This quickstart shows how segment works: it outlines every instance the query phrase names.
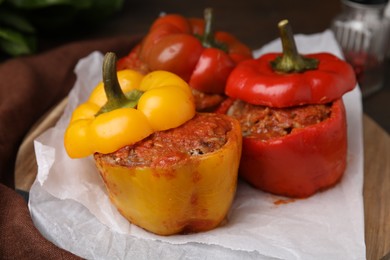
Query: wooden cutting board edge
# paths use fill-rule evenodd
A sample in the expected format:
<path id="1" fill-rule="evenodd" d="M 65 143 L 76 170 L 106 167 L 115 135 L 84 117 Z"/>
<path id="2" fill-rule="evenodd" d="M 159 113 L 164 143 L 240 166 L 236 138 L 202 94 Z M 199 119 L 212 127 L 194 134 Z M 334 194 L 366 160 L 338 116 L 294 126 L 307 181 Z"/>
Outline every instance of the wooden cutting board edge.
<path id="1" fill-rule="evenodd" d="M 37 164 L 35 156 L 34 145 L 34 141 L 37 137 L 48 129 L 54 126 L 61 116 L 67 104 L 68 98 L 65 98 L 55 106 L 48 111 L 36 122 L 27 134 L 19 148 L 16 159 L 14 176 L 15 178 L 15 187 L 16 189 L 28 192 L 30 189 L 36 177 L 37 173 Z"/>

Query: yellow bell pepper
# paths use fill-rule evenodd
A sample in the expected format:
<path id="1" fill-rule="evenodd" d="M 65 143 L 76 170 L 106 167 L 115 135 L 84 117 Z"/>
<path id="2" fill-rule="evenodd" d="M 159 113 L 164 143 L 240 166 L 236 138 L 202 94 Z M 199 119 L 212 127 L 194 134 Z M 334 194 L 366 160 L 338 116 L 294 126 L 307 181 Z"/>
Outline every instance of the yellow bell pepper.
<path id="1" fill-rule="evenodd" d="M 172 73 L 164 71 L 155 71 L 144 76 L 136 71 L 128 70 L 116 71 L 116 57 L 114 53 L 106 53 L 103 65 L 103 81 L 97 85 L 86 102 L 77 107 L 73 113 L 64 137 L 64 145 L 68 154 L 72 158 L 79 158 L 88 156 L 96 152 L 107 154 L 115 151 L 122 147 L 138 142 L 156 131 L 161 131 L 176 127 L 191 119 L 195 114 L 195 103 L 188 84 L 179 77 Z"/>
<path id="2" fill-rule="evenodd" d="M 121 214 L 132 223 L 158 235 L 206 231 L 221 225 L 225 219 L 235 196 L 242 143 L 241 127 L 238 121 L 226 115 L 202 114 L 195 116 L 195 105 L 189 86 L 179 77 L 169 72 L 155 71 L 144 76 L 134 71 L 127 70 L 116 72 L 112 55 L 107 55 L 103 65 L 103 82 L 96 87 L 87 101 L 75 109 L 65 135 L 65 146 L 69 156 L 74 158 L 87 156 L 93 153 L 96 164 L 111 200 Z M 222 121 L 225 132 L 219 133 L 223 141 L 222 147 L 203 154 L 191 155 L 190 151 L 177 155 L 178 160 L 169 164 L 148 164 L 141 166 L 134 164 L 120 164 L 121 159 L 131 160 L 126 153 L 138 142 L 150 135 L 166 134 L 182 129 L 185 134 L 181 137 L 185 140 L 203 121 L 196 121 L 199 117 L 206 115 Z M 218 123 L 204 124 L 206 132 Z M 211 129 L 210 139 L 215 137 Z M 189 128 L 185 128 L 189 123 L 194 124 Z M 145 144 L 149 144 L 146 139 Z"/>
<path id="3" fill-rule="evenodd" d="M 106 160 L 99 154 L 94 155 L 97 166 L 105 184 L 111 200 L 122 215 L 132 223 L 158 235 L 170 235 L 180 233 L 197 232 L 210 230 L 220 225 L 225 219 L 234 198 L 237 184 L 237 175 L 241 152 L 242 139 L 240 126 L 238 121 L 225 115 L 220 115 L 230 122 L 231 129 L 226 135 L 227 142 L 219 149 L 213 152 L 193 156 L 189 155 L 178 163 L 170 166 L 131 167 L 112 163 L 112 160 Z"/>

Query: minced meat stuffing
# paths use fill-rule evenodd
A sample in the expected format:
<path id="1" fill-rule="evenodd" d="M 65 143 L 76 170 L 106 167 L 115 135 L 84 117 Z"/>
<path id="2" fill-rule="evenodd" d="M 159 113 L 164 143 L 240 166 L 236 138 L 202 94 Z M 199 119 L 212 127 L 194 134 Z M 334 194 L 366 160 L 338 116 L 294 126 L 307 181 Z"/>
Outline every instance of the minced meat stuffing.
<path id="1" fill-rule="evenodd" d="M 111 154 L 95 154 L 96 157 L 100 157 L 109 164 L 115 164 L 127 167 L 140 167 L 144 166 L 155 167 L 157 166 L 162 167 L 171 165 L 190 157 L 210 153 L 219 149 L 227 142 L 227 134 L 232 128 L 230 121 L 226 120 L 223 115 L 213 114 L 197 114 L 194 118 L 177 128 L 164 131 L 156 132 L 141 141 L 134 144 L 126 146 Z"/>
<path id="2" fill-rule="evenodd" d="M 236 101 L 229 110 L 229 115 L 239 120 L 241 125 L 243 136 L 248 137 L 266 140 L 287 135 L 297 128 L 302 128 L 319 123 L 330 117 L 331 112 L 331 108 L 330 104 L 296 106 L 287 108 L 274 108 L 256 105 L 252 105 L 242 101 Z"/>

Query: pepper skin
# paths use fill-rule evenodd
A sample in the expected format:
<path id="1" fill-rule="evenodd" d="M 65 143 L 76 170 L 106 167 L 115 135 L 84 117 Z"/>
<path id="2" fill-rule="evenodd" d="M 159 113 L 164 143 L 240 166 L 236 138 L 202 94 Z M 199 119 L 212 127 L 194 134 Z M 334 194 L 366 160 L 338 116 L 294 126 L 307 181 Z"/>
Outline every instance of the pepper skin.
<path id="1" fill-rule="evenodd" d="M 123 216 L 132 223 L 156 234 L 163 235 L 198 232 L 210 230 L 220 225 L 224 220 L 229 210 L 235 194 L 237 182 L 237 173 L 240 159 L 242 142 L 240 125 L 237 121 L 225 115 L 225 120 L 229 120 L 232 127 L 227 134 L 227 142 L 219 149 L 213 152 L 195 156 L 190 156 L 169 167 L 128 167 L 105 163 L 98 154 L 94 154 L 98 168 L 107 188 L 111 200 Z"/>
<path id="2" fill-rule="evenodd" d="M 308 197 L 321 190 L 332 186 L 338 182 L 342 177 L 346 167 L 347 155 L 347 135 L 345 110 L 342 99 L 333 102 L 331 109 L 331 117 L 317 124 L 303 128 L 295 129 L 289 134 L 282 137 L 266 140 L 243 137 L 243 152 L 240 167 L 240 175 L 253 186 L 267 192 L 279 195 L 290 197 L 303 198 Z"/>
<path id="3" fill-rule="evenodd" d="M 140 45 L 136 47 L 137 51 L 132 50 L 128 56 L 119 59 L 120 68 L 135 66 L 145 68 L 150 71 L 157 70 L 164 70 L 172 72 L 178 75 L 189 83 L 190 87 L 208 94 L 224 94 L 225 85 L 228 75 L 238 62 L 253 57 L 250 49 L 231 34 L 219 31 L 215 32 L 213 30 L 211 9 L 205 9 L 205 20 L 192 18 L 188 19 L 182 16 L 175 14 L 170 14 L 159 17 L 151 26 L 148 33 Z M 134 55 L 135 51 L 139 55 Z"/>
<path id="4" fill-rule="evenodd" d="M 254 60 L 247 60 L 239 64 L 231 74 L 228 80 L 226 88 L 226 93 L 228 96 L 242 100 L 252 104 L 274 107 L 287 107 L 304 104 L 323 104 L 328 103 L 338 98 L 355 87 L 356 81 L 352 67 L 344 61 L 329 53 L 318 53 L 305 55 L 305 57 L 318 59 L 318 69 L 305 71 L 300 73 L 281 73 L 277 72 L 272 68 L 271 63 L 277 57 L 281 55 L 280 53 L 268 53 Z"/>
<path id="5" fill-rule="evenodd" d="M 154 71 L 144 76 L 137 72 L 129 70 L 116 71 L 116 58 L 113 53 L 108 53 L 105 58 L 103 69 L 103 81 L 93 91 L 87 101 L 75 109 L 64 136 L 64 144 L 68 155 L 72 158 L 79 158 L 88 156 L 95 152 L 106 153 L 111 153 L 122 147 L 136 142 L 148 136 L 155 131 L 161 131 L 176 127 L 191 119 L 195 114 L 195 105 L 191 91 L 187 83 L 172 73 L 164 71 Z"/>
<path id="6" fill-rule="evenodd" d="M 356 77 L 351 65 L 332 54 L 328 53 L 319 53 L 304 55 L 299 55 L 295 42 L 291 27 L 287 20 L 283 20 L 278 23 L 283 49 L 283 53 L 268 53 L 256 59 L 241 62 L 230 75 L 226 87 L 226 93 L 229 97 L 239 99 L 255 105 L 261 105 L 280 108 L 308 104 L 326 104 L 339 98 L 345 93 L 353 89 L 356 85 Z"/>
<path id="7" fill-rule="evenodd" d="M 128 70 L 128 69 L 137 71 L 142 74 L 147 74 L 149 71 L 146 65 L 139 59 L 139 55 L 138 54 L 141 46 L 142 45 L 138 44 L 125 56 L 119 59 L 117 63 L 117 69 L 118 71 L 123 70 Z"/>

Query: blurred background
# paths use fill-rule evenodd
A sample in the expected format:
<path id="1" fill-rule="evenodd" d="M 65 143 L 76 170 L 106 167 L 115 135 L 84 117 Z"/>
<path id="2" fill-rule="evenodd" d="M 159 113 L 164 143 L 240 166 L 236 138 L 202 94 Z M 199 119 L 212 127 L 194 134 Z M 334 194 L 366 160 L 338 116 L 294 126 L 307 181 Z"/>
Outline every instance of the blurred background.
<path id="1" fill-rule="evenodd" d="M 0 57 L 2 61 L 15 57 L 27 55 L 35 55 L 70 42 L 119 36 L 124 35 L 145 35 L 150 25 L 160 13 L 178 13 L 188 17 L 202 17 L 204 8 L 213 7 L 215 15 L 215 25 L 217 29 L 227 31 L 233 34 L 250 47 L 256 49 L 278 37 L 277 23 L 282 19 L 290 19 L 295 34 L 313 34 L 329 29 L 335 17 L 343 10 L 341 0 L 314 1 L 310 0 L 297 0 L 293 1 L 277 0 L 248 0 L 234 1 L 218 0 L 212 1 L 200 0 L 194 1 L 172 0 L 0 0 Z M 388 56 L 385 62 L 385 75 L 384 84 L 381 90 L 363 99 L 363 108 L 365 112 L 389 133 L 390 129 L 390 64 Z"/>

